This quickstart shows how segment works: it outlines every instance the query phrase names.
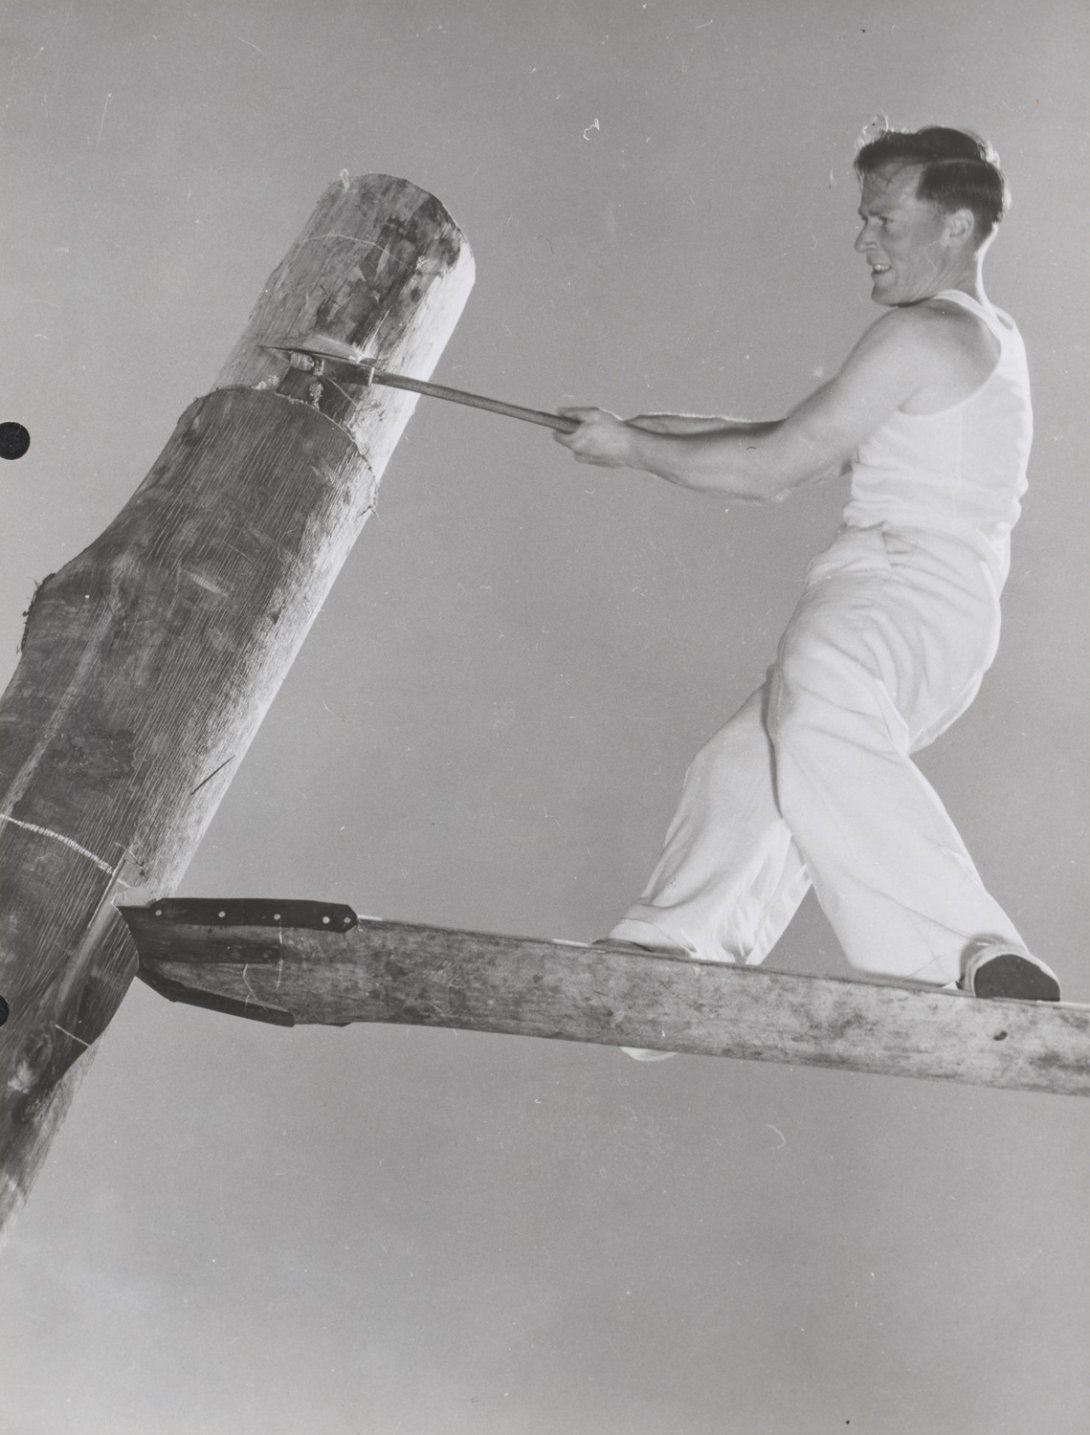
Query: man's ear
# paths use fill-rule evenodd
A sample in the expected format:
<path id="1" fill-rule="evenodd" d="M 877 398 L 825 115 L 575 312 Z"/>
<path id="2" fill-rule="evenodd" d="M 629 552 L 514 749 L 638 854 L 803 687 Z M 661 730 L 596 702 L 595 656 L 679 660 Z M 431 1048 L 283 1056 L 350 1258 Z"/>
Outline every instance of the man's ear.
<path id="1" fill-rule="evenodd" d="M 976 221 L 972 211 L 966 208 L 962 208 L 947 214 L 945 230 L 947 238 L 954 244 L 961 245 L 972 240 L 976 226 Z"/>

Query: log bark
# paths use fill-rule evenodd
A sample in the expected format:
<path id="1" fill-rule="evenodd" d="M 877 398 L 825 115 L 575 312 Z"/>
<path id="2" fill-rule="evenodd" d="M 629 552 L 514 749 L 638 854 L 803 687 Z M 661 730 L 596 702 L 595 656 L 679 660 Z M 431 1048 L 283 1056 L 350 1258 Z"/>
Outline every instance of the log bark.
<path id="1" fill-rule="evenodd" d="M 926 1078 L 1071 1095 L 1090 1095 L 1090 1009 L 1063 1004 L 976 1000 L 962 993 L 807 976 L 610 948 L 435 928 L 356 917 L 349 907 L 317 903 L 179 899 L 123 910 L 138 944 L 142 978 L 168 998 L 272 1024 L 380 1022 L 456 1028 Z"/>
<path id="2" fill-rule="evenodd" d="M 417 399 L 393 390 L 348 389 L 301 373 L 263 343 L 326 336 L 365 348 L 391 367 L 427 377 L 457 319 L 473 281 L 472 258 L 462 234 L 437 200 L 403 180 L 373 175 L 332 185 L 264 292 L 212 392 L 192 403 L 146 479 L 106 532 L 39 587 L 29 611 L 20 664 L 0 703 L 0 1002 L 0 1195 L 0 1222 L 21 1204 L 87 1060 L 136 971 L 136 953 L 114 900 L 171 892 L 181 876 L 375 500 L 377 483 Z"/>

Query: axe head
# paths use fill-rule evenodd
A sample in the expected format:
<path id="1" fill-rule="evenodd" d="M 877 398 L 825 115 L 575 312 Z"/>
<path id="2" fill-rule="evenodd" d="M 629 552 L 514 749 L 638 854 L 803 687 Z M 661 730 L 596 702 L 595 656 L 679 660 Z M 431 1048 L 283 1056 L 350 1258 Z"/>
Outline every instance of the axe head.
<path id="1" fill-rule="evenodd" d="M 350 367 L 355 371 L 354 380 L 362 385 L 370 385 L 373 381 L 377 366 L 377 361 L 365 358 L 355 346 L 327 336 L 316 336 L 316 343 L 302 344 L 266 344 L 261 347 L 272 351 L 287 354 L 292 367 L 321 376 L 327 362 Z"/>

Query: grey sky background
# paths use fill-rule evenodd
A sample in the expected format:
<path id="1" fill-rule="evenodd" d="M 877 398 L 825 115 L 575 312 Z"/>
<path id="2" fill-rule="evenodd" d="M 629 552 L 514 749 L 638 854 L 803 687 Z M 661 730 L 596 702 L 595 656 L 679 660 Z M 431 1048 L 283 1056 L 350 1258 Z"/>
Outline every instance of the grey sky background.
<path id="1" fill-rule="evenodd" d="M 1 5 L 4 309 L 0 415 L 32 430 L 31 453 L 3 467 L 0 655 L 10 675 L 32 586 L 93 539 L 141 481 L 190 398 L 208 389 L 271 271 L 339 171 L 396 173 L 435 192 L 468 234 L 478 281 L 436 377 L 517 402 L 776 416 L 832 371 L 874 313 L 855 237 L 854 142 L 868 118 L 970 125 L 992 137 L 1009 172 L 1015 204 L 989 262 L 989 293 L 1024 329 L 1036 388 L 1037 440 L 998 660 L 973 710 L 923 758 L 989 883 L 1077 1002 L 1090 1000 L 1087 904 L 1087 93 L 1090 17 L 1082 0 L 987 0 L 958 8 L 939 0 L 630 0 L 162 3 L 158 0 L 21 0 Z M 11 1435 L 554 1435 L 1077 1435 L 1090 1427 L 1089 1113 L 1074 1100 L 689 1057 L 641 1068 L 608 1048 L 391 1027 L 281 1032 L 166 1003 L 138 984 L 114 1021 L 0 1263 L 0 1432 Z M 185 879 L 188 894 L 330 898 L 385 917 L 588 941 L 606 931 L 647 877 L 692 753 L 761 679 L 810 557 L 832 536 L 846 492 L 836 483 L 766 511 L 735 508 L 637 476 L 575 466 L 545 432 L 448 405 L 422 403 L 387 471 L 378 507 Z M 809 902 L 769 965 L 846 974 L 822 916 Z"/>

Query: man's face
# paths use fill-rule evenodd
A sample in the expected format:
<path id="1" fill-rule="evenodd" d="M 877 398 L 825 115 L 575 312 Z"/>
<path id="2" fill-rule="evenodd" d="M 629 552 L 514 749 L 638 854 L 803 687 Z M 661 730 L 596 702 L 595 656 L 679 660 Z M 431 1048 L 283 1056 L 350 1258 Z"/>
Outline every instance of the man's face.
<path id="1" fill-rule="evenodd" d="M 956 287 L 964 266 L 964 250 L 948 241 L 949 217 L 932 204 L 915 197 L 921 169 L 919 165 L 892 166 L 864 177 L 859 214 L 863 224 L 854 246 L 867 260 L 872 270 L 872 299 L 883 306 L 898 306 L 921 302 L 947 287 Z"/>

